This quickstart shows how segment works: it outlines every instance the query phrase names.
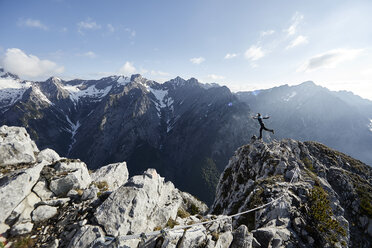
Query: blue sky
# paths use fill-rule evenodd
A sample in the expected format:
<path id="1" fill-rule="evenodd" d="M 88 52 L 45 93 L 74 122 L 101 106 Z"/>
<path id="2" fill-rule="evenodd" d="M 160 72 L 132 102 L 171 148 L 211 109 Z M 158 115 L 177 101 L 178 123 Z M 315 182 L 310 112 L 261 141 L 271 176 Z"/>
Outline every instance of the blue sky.
<path id="1" fill-rule="evenodd" d="M 309 80 L 334 90 L 349 90 L 363 97 L 372 99 L 372 29 L 372 1 L 346 1 L 338 0 L 306 1 L 266 0 L 248 1 L 196 0 L 180 1 L 109 0 L 105 1 L 51 0 L 26 1 L 16 0 L 0 0 L 0 66 L 29 80 L 43 80 L 51 76 L 58 76 L 64 79 L 81 78 L 99 78 L 110 75 L 139 73 L 150 79 L 161 82 L 179 76 L 186 78 L 194 77 L 203 82 L 215 82 L 227 86 L 234 91 L 267 88 L 284 84 L 294 85 Z"/>

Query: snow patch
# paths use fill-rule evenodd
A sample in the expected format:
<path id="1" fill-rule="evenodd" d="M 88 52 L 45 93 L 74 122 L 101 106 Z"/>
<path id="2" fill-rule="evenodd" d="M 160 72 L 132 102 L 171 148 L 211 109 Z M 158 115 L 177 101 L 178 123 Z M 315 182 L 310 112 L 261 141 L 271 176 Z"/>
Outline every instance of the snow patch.
<path id="1" fill-rule="evenodd" d="M 160 118 L 160 114 L 161 108 L 169 107 L 173 112 L 173 105 L 174 101 L 168 94 L 168 90 L 155 89 L 150 87 L 151 86 L 146 85 L 146 87 L 147 91 L 152 93 L 155 96 L 156 100 L 155 102 L 157 110 L 158 110 L 158 115 Z"/>
<path id="2" fill-rule="evenodd" d="M 33 87 L 33 90 L 36 95 L 37 95 L 40 100 L 46 102 L 51 105 L 54 105 L 41 91 L 38 87 Z"/>
<path id="3" fill-rule="evenodd" d="M 80 98 L 90 97 L 91 98 L 95 98 L 99 101 L 111 91 L 112 86 L 109 86 L 103 89 L 98 89 L 93 85 L 87 88 L 82 90 L 79 88 L 83 86 L 84 85 L 81 84 L 77 85 L 66 85 L 62 87 L 70 93 L 70 99 L 76 103 L 80 100 Z"/>
<path id="4" fill-rule="evenodd" d="M 2 108 L 5 108 L 12 105 L 21 98 L 26 90 L 31 87 L 31 83 L 29 82 L 22 82 L 19 80 L 14 79 L 10 77 L 5 77 L 7 78 L 0 78 L 0 102 L 2 106 Z"/>
<path id="5" fill-rule="evenodd" d="M 69 130 L 71 133 L 71 138 L 72 140 L 67 153 L 69 155 L 70 152 L 73 146 L 76 141 L 75 136 L 77 132 L 77 131 L 81 125 L 79 121 L 78 121 L 75 123 L 74 124 L 66 114 L 66 119 L 70 126 Z"/>
<path id="6" fill-rule="evenodd" d="M 296 93 L 295 91 L 287 95 L 287 97 L 283 99 L 283 100 L 288 102 L 290 99 L 297 95 L 297 91 Z"/>
<path id="7" fill-rule="evenodd" d="M 123 85 L 124 86 L 129 83 L 130 83 L 130 78 L 122 76 L 120 76 L 117 80 L 117 82 L 119 85 Z"/>
<path id="8" fill-rule="evenodd" d="M 369 128 L 372 133 L 372 119 L 370 119 L 370 121 Z"/>

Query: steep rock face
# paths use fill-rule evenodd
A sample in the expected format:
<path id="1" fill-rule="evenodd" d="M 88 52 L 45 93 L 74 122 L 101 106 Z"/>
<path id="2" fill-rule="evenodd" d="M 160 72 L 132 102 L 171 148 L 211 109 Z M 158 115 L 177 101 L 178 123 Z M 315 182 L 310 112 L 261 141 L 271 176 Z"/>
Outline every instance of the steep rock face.
<path id="1" fill-rule="evenodd" d="M 261 247 L 276 247 L 280 246 L 293 247 L 370 247 L 371 235 L 368 231 L 368 226 L 372 221 L 371 209 L 372 195 L 372 169 L 361 162 L 329 148 L 319 143 L 311 142 L 303 143 L 289 139 L 266 144 L 261 141 L 254 141 L 238 149 L 221 176 L 215 201 L 211 209 L 211 213 L 231 215 L 260 206 L 280 197 L 278 201 L 266 207 L 234 218 L 233 226 L 237 227 L 243 224 L 247 226 Z"/>

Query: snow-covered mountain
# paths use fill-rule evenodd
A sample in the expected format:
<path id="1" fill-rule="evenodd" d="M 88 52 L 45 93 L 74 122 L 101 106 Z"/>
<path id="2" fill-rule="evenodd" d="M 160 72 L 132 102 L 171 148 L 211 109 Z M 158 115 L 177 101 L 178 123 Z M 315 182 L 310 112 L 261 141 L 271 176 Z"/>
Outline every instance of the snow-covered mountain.
<path id="1" fill-rule="evenodd" d="M 193 78 L 186 80 L 179 77 L 162 84 L 146 79 L 139 75 L 132 75 L 131 77 L 113 76 L 95 80 L 77 80 L 65 81 L 55 77 L 42 82 L 26 82 L 13 78 L 12 84 L 3 83 L 9 87 L 3 87 L 0 91 L 3 96 L 15 85 L 23 90 L 21 95 L 10 104 L 1 104 L 0 124 L 24 126 L 41 149 L 50 147 L 64 156 L 81 158 L 91 168 L 97 168 L 108 163 L 127 160 L 130 173 L 140 173 L 148 167 L 154 167 L 163 175 L 172 180 L 181 188 L 195 193 L 210 204 L 213 199 L 214 190 L 220 172 L 235 149 L 249 140 L 254 130 L 254 121 L 249 118 L 247 105 L 238 101 L 228 88 L 214 84 L 204 85 Z M 193 177 L 193 185 L 183 179 L 187 176 Z M 199 190 L 202 185 L 206 189 L 203 193 Z M 3 101 L 10 102 L 5 96 Z M 11 80 L 7 77 L 3 80 Z"/>
<path id="2" fill-rule="evenodd" d="M 107 77 L 97 80 L 73 80 L 67 81 L 54 77 L 38 82 L 23 81 L 16 76 L 1 70 L 0 87 L 0 124 L 24 126 L 41 149 L 50 147 L 63 156 L 82 159 L 91 168 L 98 168 L 106 164 L 127 160 L 130 173 L 141 173 L 149 167 L 155 168 L 169 180 L 173 181 L 180 189 L 193 193 L 208 203 L 212 203 L 218 178 L 229 158 L 237 147 L 247 143 L 253 135 L 257 135 L 259 128 L 257 121 L 250 118 L 254 113 L 260 112 L 272 116 L 264 122 L 275 129 L 275 135 L 264 133 L 264 140 L 284 138 L 294 138 L 302 141 L 311 140 L 318 141 L 351 155 L 371 165 L 372 133 L 372 102 L 346 92 L 333 92 L 309 82 L 294 87 L 282 86 L 267 90 L 233 93 L 226 87 L 213 84 L 203 84 L 194 78 L 187 80 L 178 77 L 162 84 L 144 78 L 140 75 Z"/>

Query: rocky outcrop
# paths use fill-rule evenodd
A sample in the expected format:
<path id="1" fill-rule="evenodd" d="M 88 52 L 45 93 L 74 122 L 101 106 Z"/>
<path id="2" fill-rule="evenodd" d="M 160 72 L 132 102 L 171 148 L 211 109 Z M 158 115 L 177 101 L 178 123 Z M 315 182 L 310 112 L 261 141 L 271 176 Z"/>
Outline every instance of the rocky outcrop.
<path id="1" fill-rule="evenodd" d="M 14 165 L 32 163 L 36 161 L 35 155 L 38 151 L 38 149 L 33 141 L 32 141 L 25 128 L 9 127 L 4 125 L 0 127 L 0 169 L 8 165 Z"/>
<path id="2" fill-rule="evenodd" d="M 211 209 L 211 213 L 230 215 L 245 211 L 257 207 L 281 197 L 278 201 L 264 208 L 234 218 L 233 227 L 238 228 L 234 235 L 246 237 L 243 241 L 240 237 L 234 240 L 233 244 L 239 240 L 239 245 L 245 247 L 244 241 L 253 237 L 257 247 L 368 247 L 372 244 L 367 225 L 372 219 L 372 171 L 370 167 L 341 153 L 315 142 L 300 142 L 289 139 L 267 144 L 261 141 L 254 141 L 238 149 L 221 175 L 217 191 L 216 199 Z M 243 229 L 240 225 L 247 225 L 249 232 Z"/>
<path id="3" fill-rule="evenodd" d="M 92 180 L 97 184 L 107 184 L 108 189 L 113 190 L 115 190 L 125 183 L 126 183 L 127 180 L 129 175 L 127 167 L 125 162 L 121 162 L 123 163 L 118 163 L 110 164 L 106 166 L 104 166 L 98 169 L 93 173 L 91 175 Z"/>

